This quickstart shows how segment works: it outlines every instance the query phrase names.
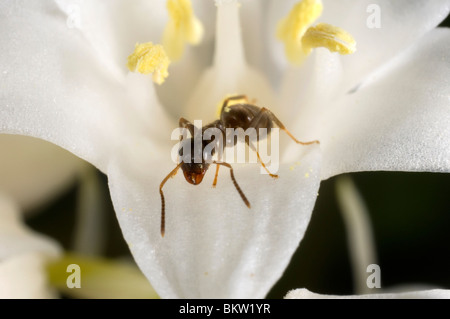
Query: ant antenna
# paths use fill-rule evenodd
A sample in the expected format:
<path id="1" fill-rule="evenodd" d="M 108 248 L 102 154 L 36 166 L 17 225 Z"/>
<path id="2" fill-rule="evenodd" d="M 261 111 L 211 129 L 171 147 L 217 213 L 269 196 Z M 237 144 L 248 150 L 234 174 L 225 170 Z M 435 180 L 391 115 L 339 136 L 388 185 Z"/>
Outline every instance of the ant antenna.
<path id="1" fill-rule="evenodd" d="M 164 195 L 162 189 L 164 185 L 167 181 L 170 178 L 176 175 L 183 162 L 180 162 L 164 179 L 161 183 L 159 189 L 161 197 L 161 203 L 162 207 L 161 214 L 161 236 L 164 237 L 165 231 L 165 202 Z"/>

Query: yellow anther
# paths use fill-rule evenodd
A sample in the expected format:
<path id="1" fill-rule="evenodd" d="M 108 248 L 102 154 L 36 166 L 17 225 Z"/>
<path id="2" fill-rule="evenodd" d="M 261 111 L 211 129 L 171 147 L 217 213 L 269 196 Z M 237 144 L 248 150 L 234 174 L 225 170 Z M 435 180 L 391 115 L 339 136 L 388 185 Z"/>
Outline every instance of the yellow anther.
<path id="1" fill-rule="evenodd" d="M 128 57 L 128 61 L 127 66 L 129 70 L 133 72 L 137 72 L 143 74 L 148 74 L 153 73 L 153 81 L 158 84 L 162 84 L 165 80 L 168 75 L 168 68 L 170 61 L 163 47 L 160 45 L 149 42 L 141 44 L 137 43 L 135 47 L 135 51 Z"/>
<path id="2" fill-rule="evenodd" d="M 356 43 L 353 37 L 349 33 L 342 29 L 325 23 L 321 23 L 314 27 L 309 28 L 302 39 L 302 44 L 305 51 L 310 51 L 314 48 L 320 47 L 324 47 L 333 52 L 337 52 L 343 55 L 354 53 L 356 49 Z"/>
<path id="3" fill-rule="evenodd" d="M 321 15 L 323 7 L 321 0 L 303 0 L 295 5 L 287 17 L 280 21 L 277 30 L 277 37 L 285 43 L 285 52 L 290 62 L 294 64 L 300 64 L 305 57 L 302 47 L 301 39 L 307 30 L 317 19 Z"/>
<path id="4" fill-rule="evenodd" d="M 311 26 L 321 15 L 323 7 L 321 0 L 303 0 L 294 6 L 288 16 L 279 23 L 277 31 L 277 37 L 284 42 L 286 55 L 289 61 L 294 64 L 300 65 L 313 49 L 319 47 L 324 47 L 328 49 L 332 52 L 337 52 L 341 54 L 352 54 L 356 49 L 356 43 L 352 36 L 343 29 L 322 23 L 314 27 Z"/>
<path id="5" fill-rule="evenodd" d="M 167 8 L 170 18 L 163 35 L 163 45 L 166 50 L 169 57 L 173 60 L 177 60 L 182 56 L 186 42 L 195 45 L 199 43 L 203 37 L 204 30 L 202 24 L 194 15 L 191 3 L 189 0 L 167 0 Z"/>

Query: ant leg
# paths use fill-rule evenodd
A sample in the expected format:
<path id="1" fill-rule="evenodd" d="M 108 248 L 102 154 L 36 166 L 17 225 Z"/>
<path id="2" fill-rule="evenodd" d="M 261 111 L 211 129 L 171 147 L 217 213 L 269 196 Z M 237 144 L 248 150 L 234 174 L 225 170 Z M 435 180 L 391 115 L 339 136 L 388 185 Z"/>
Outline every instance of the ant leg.
<path id="1" fill-rule="evenodd" d="M 213 163 L 217 165 L 220 165 L 228 167 L 230 169 L 230 173 L 232 181 L 236 189 L 244 202 L 249 209 L 251 207 L 249 202 L 248 200 L 239 186 L 236 181 L 234 175 L 233 170 L 230 164 L 223 162 L 218 162 L 214 161 Z"/>
<path id="2" fill-rule="evenodd" d="M 179 128 L 187 128 L 189 131 L 192 137 L 194 137 L 194 126 L 191 122 L 187 120 L 182 117 L 179 120 Z M 182 134 L 180 137 L 180 141 L 182 141 Z"/>
<path id="3" fill-rule="evenodd" d="M 250 127 L 257 127 L 259 122 L 264 117 L 262 116 L 267 115 L 271 121 L 275 123 L 278 127 L 287 133 L 297 144 L 306 145 L 316 144 L 320 144 L 321 143 L 317 140 L 310 141 L 306 142 L 303 142 L 298 140 L 289 132 L 281 121 L 269 110 L 264 107 L 263 107 L 253 119 L 250 124 Z"/>
<path id="4" fill-rule="evenodd" d="M 269 175 L 270 177 L 274 178 L 278 178 L 278 175 L 272 174 L 267 168 L 260 157 L 260 156 L 257 150 L 254 145 L 250 142 L 248 142 L 247 145 L 256 153 L 258 160 L 262 166 L 266 171 Z"/>
<path id="5" fill-rule="evenodd" d="M 217 183 L 218 176 L 220 165 L 216 165 L 216 169 L 215 176 L 212 187 L 215 188 Z"/>
<path id="6" fill-rule="evenodd" d="M 167 181 L 170 178 L 174 177 L 177 173 L 178 169 L 180 168 L 183 163 L 184 162 L 180 162 L 164 179 L 161 183 L 159 189 L 161 197 L 161 208 L 162 206 L 161 213 L 161 236 L 164 237 L 165 231 L 165 202 L 164 195 L 162 189 L 164 185 Z"/>

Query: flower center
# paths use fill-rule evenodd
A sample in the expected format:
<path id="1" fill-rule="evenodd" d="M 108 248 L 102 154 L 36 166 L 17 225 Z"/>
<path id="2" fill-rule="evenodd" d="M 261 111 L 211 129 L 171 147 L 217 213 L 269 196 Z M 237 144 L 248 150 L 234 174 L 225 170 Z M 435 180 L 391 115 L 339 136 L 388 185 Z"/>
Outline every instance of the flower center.
<path id="1" fill-rule="evenodd" d="M 195 45 L 199 43 L 203 36 L 203 27 L 199 20 L 194 16 L 190 0 L 167 0 L 167 8 L 170 18 L 163 35 L 163 45 L 150 43 L 136 44 L 134 52 L 128 58 L 127 66 L 130 71 L 145 74 L 153 73 L 153 81 L 158 84 L 162 84 L 168 76 L 168 66 L 172 60 L 177 60 L 183 55 L 185 43 L 189 43 Z"/>
<path id="2" fill-rule="evenodd" d="M 264 75 L 259 70 L 255 69 L 247 63 L 245 53 L 239 14 L 240 8 L 240 4 L 235 0 L 215 0 L 217 11 L 217 15 L 215 33 L 215 44 L 212 65 L 203 72 L 189 98 L 186 106 L 183 110 L 187 117 L 209 121 L 217 117 L 216 106 L 218 101 L 222 101 L 226 96 L 235 95 L 245 95 L 252 99 L 257 99 L 258 105 L 265 106 L 272 108 L 275 104 L 274 93 L 270 84 Z"/>
<path id="3" fill-rule="evenodd" d="M 286 18 L 280 21 L 277 31 L 277 37 L 284 42 L 286 55 L 291 64 L 300 65 L 311 52 L 313 48 L 322 47 L 326 48 L 332 52 L 337 52 L 341 54 L 352 54 L 356 49 L 356 42 L 349 33 L 342 29 L 328 24 L 322 23 L 314 27 L 311 26 L 321 15 L 323 8 L 321 0 L 303 0 L 296 4 Z"/>

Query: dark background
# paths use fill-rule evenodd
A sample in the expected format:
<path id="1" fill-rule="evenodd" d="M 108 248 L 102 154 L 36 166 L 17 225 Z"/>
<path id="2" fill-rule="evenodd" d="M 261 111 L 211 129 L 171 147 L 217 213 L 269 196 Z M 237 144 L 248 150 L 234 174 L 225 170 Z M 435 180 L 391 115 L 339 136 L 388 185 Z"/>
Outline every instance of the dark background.
<path id="1" fill-rule="evenodd" d="M 448 247 L 450 240 L 450 174 L 391 172 L 349 173 L 362 195 L 369 209 L 377 248 L 378 262 L 381 268 L 381 279 L 383 288 L 407 284 L 419 284 L 450 289 L 450 251 Z M 304 287 L 317 293 L 338 294 L 353 294 L 353 284 L 345 231 L 335 194 L 335 185 L 336 177 L 322 182 L 319 195 L 310 224 L 305 236 L 284 275 L 269 293 L 268 298 L 282 298 L 289 290 Z M 77 201 L 78 185 L 74 187 L 26 222 L 32 227 L 55 238 L 68 250 L 72 249 L 73 231 Z M 116 257 L 129 254 L 128 248 L 122 237 L 109 196 L 107 196 L 108 217 L 105 223 L 108 239 L 105 256 Z M 107 181 L 106 177 L 99 173 L 104 189 L 108 195 Z M 448 17 L 442 25 L 450 26 L 450 21 Z"/>

